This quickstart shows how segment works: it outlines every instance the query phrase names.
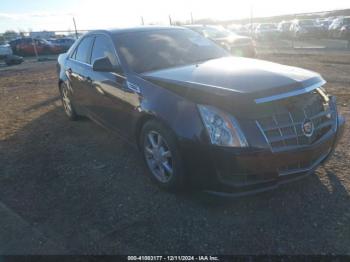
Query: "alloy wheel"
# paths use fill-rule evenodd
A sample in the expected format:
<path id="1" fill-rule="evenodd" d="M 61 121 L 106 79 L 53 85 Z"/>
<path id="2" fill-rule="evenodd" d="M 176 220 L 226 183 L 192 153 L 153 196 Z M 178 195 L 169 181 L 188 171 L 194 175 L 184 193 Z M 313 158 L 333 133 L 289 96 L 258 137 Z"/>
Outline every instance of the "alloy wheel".
<path id="1" fill-rule="evenodd" d="M 173 167 L 174 163 L 171 151 L 165 140 L 159 133 L 154 131 L 147 132 L 144 142 L 144 152 L 147 164 L 150 170 L 156 179 L 163 183 L 168 182 L 172 177 L 174 172 Z"/>
<path id="2" fill-rule="evenodd" d="M 72 114 L 72 107 L 71 102 L 69 98 L 68 91 L 68 89 L 66 85 L 62 85 L 62 103 L 65 111 L 68 116 L 71 116 Z"/>

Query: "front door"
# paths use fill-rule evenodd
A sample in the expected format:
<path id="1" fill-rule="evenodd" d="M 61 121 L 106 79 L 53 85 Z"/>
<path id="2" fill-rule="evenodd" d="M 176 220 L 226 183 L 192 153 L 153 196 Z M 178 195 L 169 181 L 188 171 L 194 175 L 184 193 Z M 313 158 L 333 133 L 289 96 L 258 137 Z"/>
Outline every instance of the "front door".
<path id="1" fill-rule="evenodd" d="M 139 100 L 139 95 L 128 87 L 126 77 L 121 74 L 123 73 L 109 72 L 98 72 L 91 70 L 89 74 L 92 80 L 91 87 L 93 94 L 90 98 L 88 107 L 104 124 L 124 136 L 128 137 L 131 133 L 131 115 L 135 110 Z M 97 35 L 93 46 L 91 59 L 92 63 L 96 59 L 104 57 L 108 57 L 112 65 L 117 66 L 119 65 L 114 46 L 111 40 L 106 35 Z"/>

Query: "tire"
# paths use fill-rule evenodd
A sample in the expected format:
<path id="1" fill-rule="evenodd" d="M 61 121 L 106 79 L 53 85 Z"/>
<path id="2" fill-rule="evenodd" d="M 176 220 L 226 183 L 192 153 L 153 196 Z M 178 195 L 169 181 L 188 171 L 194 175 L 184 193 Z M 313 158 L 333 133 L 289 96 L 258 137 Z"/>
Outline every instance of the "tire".
<path id="1" fill-rule="evenodd" d="M 78 120 L 78 115 L 75 110 L 73 104 L 71 100 L 71 95 L 70 91 L 68 87 L 65 83 L 61 83 L 60 86 L 59 91 L 60 89 L 60 94 L 63 108 L 66 115 L 69 119 L 73 121 Z"/>
<path id="2" fill-rule="evenodd" d="M 153 181 L 155 181 L 158 186 L 169 191 L 177 191 L 184 188 L 184 183 L 185 179 L 183 163 L 180 152 L 177 145 L 176 137 L 171 131 L 158 121 L 154 120 L 150 120 L 143 125 L 140 136 L 140 146 L 146 166 Z M 151 140 L 153 136 L 153 143 Z M 160 135 L 160 140 L 158 139 Z"/>

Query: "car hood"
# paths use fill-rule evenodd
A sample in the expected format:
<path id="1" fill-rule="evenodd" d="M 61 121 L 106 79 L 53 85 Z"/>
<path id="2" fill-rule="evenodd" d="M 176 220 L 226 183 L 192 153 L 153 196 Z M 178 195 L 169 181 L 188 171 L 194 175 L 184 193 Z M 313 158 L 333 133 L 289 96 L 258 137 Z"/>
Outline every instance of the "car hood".
<path id="1" fill-rule="evenodd" d="M 199 102 L 221 103 L 226 99 L 231 105 L 234 100 L 239 104 L 245 104 L 248 106 L 254 104 L 256 99 L 279 94 L 305 88 L 315 84 L 324 82 L 320 75 L 314 72 L 298 68 L 260 60 L 237 57 L 225 57 L 207 61 L 199 64 L 189 65 L 143 73 L 142 77 L 151 82 L 160 86 L 171 90 L 184 96 L 189 96 L 195 100 L 201 99 Z"/>
<path id="2" fill-rule="evenodd" d="M 288 66 L 266 61 L 254 59 L 238 57 L 226 57 L 215 59 L 197 64 L 189 65 L 174 68 L 152 71 L 141 74 L 148 79 L 155 79 L 183 84 L 190 87 L 192 84 L 206 86 L 216 92 L 227 91 L 238 94 L 254 94 L 258 95 L 262 93 L 269 95 L 280 92 L 284 92 L 298 88 L 302 88 L 311 83 L 308 82 L 319 82 L 323 80 L 318 73 L 295 67 Z"/>

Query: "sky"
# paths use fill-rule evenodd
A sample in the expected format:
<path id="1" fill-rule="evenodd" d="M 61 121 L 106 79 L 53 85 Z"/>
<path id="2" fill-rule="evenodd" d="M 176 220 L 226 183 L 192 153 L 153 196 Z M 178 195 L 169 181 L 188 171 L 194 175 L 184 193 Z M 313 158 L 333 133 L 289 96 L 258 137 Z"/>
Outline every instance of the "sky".
<path id="1" fill-rule="evenodd" d="M 0 33 L 7 30 L 24 31 L 59 30 L 73 30 L 74 26 L 71 18 L 74 17 L 76 21 L 78 29 L 83 30 L 135 26 L 141 24 L 141 15 L 146 24 L 168 24 L 170 15 L 173 20 L 190 20 L 191 11 L 194 19 L 210 18 L 218 20 L 237 19 L 246 18 L 250 16 L 250 10 L 253 10 L 253 16 L 259 17 L 286 14 L 332 10 L 337 9 L 350 8 L 350 0 L 290 0 L 286 1 L 282 0 L 217 0 L 213 1 L 201 0 L 122 0 L 124 1 L 112 0 L 37 0 L 33 1 L 23 0 L 1 0 L 0 5 Z"/>

